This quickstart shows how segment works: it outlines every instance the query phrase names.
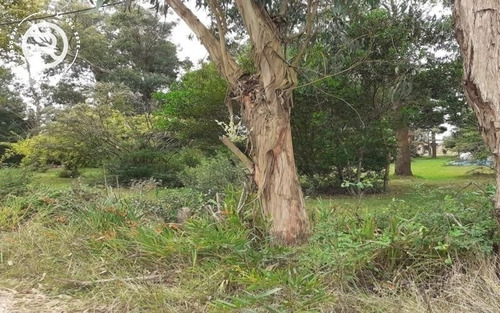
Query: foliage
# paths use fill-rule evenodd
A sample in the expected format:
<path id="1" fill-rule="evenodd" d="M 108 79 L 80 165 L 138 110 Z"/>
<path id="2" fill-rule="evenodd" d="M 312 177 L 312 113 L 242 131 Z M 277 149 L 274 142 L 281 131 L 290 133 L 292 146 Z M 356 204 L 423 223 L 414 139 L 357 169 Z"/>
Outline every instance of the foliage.
<path id="1" fill-rule="evenodd" d="M 68 171 L 67 175 L 75 175 L 78 168 L 85 166 L 97 166 L 106 168 L 113 175 L 118 175 L 123 182 L 128 182 L 132 179 L 153 177 L 162 180 L 164 184 L 172 186 L 179 186 L 177 175 L 187 163 L 192 164 L 197 162 L 192 160 L 196 153 L 192 156 L 178 155 L 179 147 L 176 140 L 154 126 L 160 118 L 144 114 L 129 114 L 124 109 L 135 97 L 127 87 L 107 84 L 98 84 L 94 96 L 95 105 L 87 104 L 80 104 L 58 111 L 54 121 L 47 124 L 41 134 L 24 140 L 11 145 L 11 151 L 24 156 L 23 161 L 24 165 L 39 167 L 50 164 L 62 164 Z"/>
<path id="2" fill-rule="evenodd" d="M 28 122 L 26 119 L 26 107 L 25 105 L 18 95 L 9 88 L 13 88 L 13 75 L 6 69 L 0 67 L 0 163 L 2 162 L 2 158 L 5 152 L 6 143 L 12 142 L 23 136 L 27 130 Z"/>
<path id="3" fill-rule="evenodd" d="M 229 158 L 226 154 L 218 153 L 214 157 L 201 160 L 200 164 L 195 167 L 186 168 L 181 178 L 184 185 L 199 191 L 207 195 L 212 196 L 218 193 L 222 193 L 231 184 L 240 185 L 244 177 L 244 172 L 242 168 L 235 164 L 235 160 Z"/>
<path id="4" fill-rule="evenodd" d="M 361 177 L 366 175 L 377 180 L 387 179 L 385 172 L 391 157 L 395 155 L 396 144 L 393 130 L 411 122 L 415 128 L 419 115 L 434 127 L 443 122 L 443 113 L 435 114 L 437 118 L 431 119 L 429 113 L 442 104 L 430 100 L 432 96 L 439 95 L 436 86 L 422 85 L 427 81 L 419 76 L 431 77 L 434 71 L 426 71 L 421 65 L 421 59 L 434 60 L 433 55 L 427 52 L 430 45 L 435 45 L 448 30 L 442 29 L 443 21 L 430 18 L 426 15 L 425 9 L 417 3 L 394 2 L 389 5 L 382 2 L 360 4 L 356 2 L 346 7 L 346 11 L 325 11 L 321 21 L 326 26 L 318 37 L 315 45 L 310 47 L 302 74 L 302 86 L 296 94 L 292 119 L 298 168 L 301 173 L 310 177 L 321 177 L 321 181 L 330 180 L 330 191 L 338 192 L 343 181 L 348 181 L 355 185 L 361 183 Z M 455 75 L 448 79 L 446 96 L 451 94 Z M 433 62 L 431 66 L 440 67 L 439 62 Z M 453 66 L 444 67 L 452 72 Z M 435 70 L 445 76 L 445 71 Z M 445 82 L 439 86 L 445 89 Z"/>
<path id="5" fill-rule="evenodd" d="M 222 128 L 218 125 L 216 121 L 226 121 L 229 115 L 225 102 L 227 88 L 227 84 L 217 71 L 215 64 L 203 64 L 201 69 L 187 73 L 182 77 L 181 81 L 173 85 L 168 93 L 156 93 L 154 98 L 162 104 L 158 114 L 162 117 L 160 125 L 173 134 L 183 142 L 190 145 L 213 151 L 220 143 L 219 137 L 223 134 Z"/>
<path id="6" fill-rule="evenodd" d="M 22 19 L 31 14 L 36 13 L 47 5 L 48 1 L 46 0 L 25 0 L 21 1 L 2 1 L 0 4 L 0 20 L 3 22 L 17 21 Z M 18 23 L 14 23 L 13 25 L 8 25 L 8 27 L 0 26 L 0 49 L 6 50 L 8 45 L 9 39 L 9 35 Z"/>
<path id="7" fill-rule="evenodd" d="M 358 183 L 365 177 L 382 176 L 387 164 L 387 155 L 394 150 L 395 143 L 386 120 L 373 119 L 373 112 L 365 108 L 367 104 L 361 94 L 361 90 L 347 80 L 342 78 L 336 79 L 324 79 L 310 87 L 302 88 L 297 94 L 295 100 L 297 105 L 292 114 L 293 133 L 295 140 L 295 153 L 299 172 L 317 183 L 316 192 L 342 192 L 341 185 L 344 180 Z M 316 99 L 316 103 L 311 103 L 311 99 Z"/>
<path id="8" fill-rule="evenodd" d="M 175 45 L 168 40 L 174 24 L 161 21 L 160 17 L 143 8 L 137 8 L 131 11 L 117 10 L 101 14 L 97 11 L 76 15 L 73 21 L 75 29 L 80 34 L 82 45 L 79 52 L 81 58 L 72 66 L 75 76 L 90 73 L 97 82 L 124 85 L 137 97 L 136 101 L 127 103 L 127 108 L 121 108 L 122 111 L 129 110 L 136 113 L 151 113 L 155 108 L 155 104 L 152 100 L 153 93 L 162 90 L 175 81 L 180 68 L 189 68 L 190 62 L 178 61 Z M 55 98 L 64 103 L 71 103 L 73 100 L 64 85 L 59 85 L 54 92 Z M 88 6 L 88 4 L 68 3 L 59 4 L 68 10 L 68 6 L 77 9 Z M 68 25 L 62 26 L 69 29 Z"/>

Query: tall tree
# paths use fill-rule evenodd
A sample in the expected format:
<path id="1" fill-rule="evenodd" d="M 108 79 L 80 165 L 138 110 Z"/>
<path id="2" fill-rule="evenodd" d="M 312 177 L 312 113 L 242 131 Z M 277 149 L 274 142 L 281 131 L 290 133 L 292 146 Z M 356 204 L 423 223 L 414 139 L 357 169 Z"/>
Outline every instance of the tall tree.
<path id="1" fill-rule="evenodd" d="M 78 98 L 76 84 L 82 85 L 81 77 L 90 76 L 87 81 L 94 79 L 98 82 L 110 82 L 117 85 L 123 84 L 140 96 L 140 101 L 132 104 L 127 110 L 137 113 L 151 113 L 155 108 L 155 103 L 152 99 L 152 94 L 168 87 L 175 80 L 181 67 L 191 63 L 178 61 L 176 46 L 168 40 L 171 34 L 173 23 L 165 23 L 160 17 L 140 7 L 129 12 L 108 9 L 101 12 L 97 10 L 74 16 L 72 22 L 74 29 L 78 31 L 82 44 L 79 50 L 78 58 L 71 68 L 72 79 L 65 84 L 59 84 L 52 94 L 53 100 L 69 105 L 75 104 L 74 99 Z M 70 3 L 71 10 L 75 10 L 88 8 L 89 3 Z M 67 0 L 59 3 L 63 8 L 68 5 Z M 69 25 L 63 23 L 62 27 L 69 30 Z"/>
<path id="2" fill-rule="evenodd" d="M 484 141 L 493 155 L 495 164 L 496 176 L 495 212 L 500 232 L 500 99 L 498 92 L 500 88 L 500 2 L 496 0 L 481 0 L 477 1 L 463 0 L 455 0 L 454 5 L 454 16 L 456 36 L 463 55 L 463 82 L 466 98 L 469 104 L 475 112 Z"/>
<path id="3" fill-rule="evenodd" d="M 26 17 L 31 14 L 39 12 L 42 8 L 46 6 L 49 0 L 34 0 L 12 1 L 4 1 L 4 0 L 0 2 L 0 24 L 6 23 L 0 26 L 0 49 L 6 49 L 10 40 L 9 35 L 12 32 L 19 22 L 18 20 L 22 19 Z"/>
<path id="4" fill-rule="evenodd" d="M 273 5 L 265 5 L 268 1 L 240 0 L 230 1 L 216 0 L 196 1 L 200 5 L 206 5 L 214 19 L 216 27 L 215 33 L 201 23 L 197 16 L 180 0 L 166 0 L 165 2 L 193 31 L 208 51 L 211 59 L 226 80 L 235 98 L 239 99 L 243 120 L 249 130 L 248 141 L 248 150 L 253 162 L 253 175 L 261 201 L 264 214 L 270 218 L 272 222 L 270 233 L 274 241 L 286 244 L 299 244 L 305 241 L 309 234 L 309 222 L 294 160 L 290 122 L 290 114 L 292 106 L 292 91 L 297 85 L 296 67 L 302 59 L 310 42 L 316 15 L 320 1 L 308 0 L 305 4 L 301 1 L 282 1 Z M 228 32 L 235 23 L 239 23 L 252 44 L 253 64 L 256 74 L 245 73 L 228 49 Z M 293 58 L 286 54 L 286 41 L 300 39 L 300 44 L 295 46 Z M 299 33 L 288 37 L 287 31 L 291 31 L 301 29 Z M 293 16 L 300 16 L 296 24 L 292 23 Z"/>

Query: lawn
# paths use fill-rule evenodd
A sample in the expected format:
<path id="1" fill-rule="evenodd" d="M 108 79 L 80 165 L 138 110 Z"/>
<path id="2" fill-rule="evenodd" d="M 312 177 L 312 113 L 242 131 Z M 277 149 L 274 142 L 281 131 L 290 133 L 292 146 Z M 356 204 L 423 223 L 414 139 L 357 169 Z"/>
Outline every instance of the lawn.
<path id="1" fill-rule="evenodd" d="M 419 203 L 429 200 L 421 198 L 421 192 L 425 192 L 429 189 L 435 190 L 464 191 L 471 191 L 484 190 L 487 186 L 495 183 L 494 172 L 488 168 L 477 166 L 449 166 L 448 163 L 454 159 L 453 157 L 440 157 L 435 159 L 427 157 L 421 157 L 413 160 L 412 165 L 413 177 L 399 177 L 392 174 L 390 178 L 389 190 L 386 194 L 362 195 L 361 197 L 342 195 L 331 197 L 321 197 L 308 199 L 308 203 L 310 207 L 329 207 L 335 209 L 361 209 L 370 211 L 380 209 L 388 206 L 395 199 L 402 200 L 414 203 Z M 436 194 L 436 197 L 441 197 L 441 194 Z M 394 172 L 393 165 L 390 172 Z"/>
<path id="2" fill-rule="evenodd" d="M 468 181 L 477 181 L 486 182 L 493 178 L 493 171 L 488 168 L 477 166 L 451 166 L 446 164 L 454 160 L 454 157 L 440 157 L 435 159 L 427 157 L 420 157 L 413 160 L 412 167 L 415 182 L 422 182 L 428 184 L 439 184 L 443 183 L 448 184 L 459 184 Z M 402 181 L 395 176 L 391 176 L 393 182 L 397 184 Z"/>

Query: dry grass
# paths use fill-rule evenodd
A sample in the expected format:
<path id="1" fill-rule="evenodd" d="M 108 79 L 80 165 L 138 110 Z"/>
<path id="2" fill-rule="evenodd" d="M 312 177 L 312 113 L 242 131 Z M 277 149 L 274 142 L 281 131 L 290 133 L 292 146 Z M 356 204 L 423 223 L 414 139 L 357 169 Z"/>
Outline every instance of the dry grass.
<path id="1" fill-rule="evenodd" d="M 389 282 L 377 284 L 370 293 L 353 289 L 336 292 L 337 302 L 333 308 L 326 308 L 321 312 L 350 313 L 369 313 L 376 312 L 399 313 L 418 313 L 422 312 L 431 313 L 491 313 L 500 312 L 500 280 L 496 271 L 495 258 L 485 260 L 477 260 L 469 264 L 455 264 L 448 274 L 442 281 L 426 287 L 419 287 L 411 280 L 407 280 L 406 286 L 395 287 Z"/>

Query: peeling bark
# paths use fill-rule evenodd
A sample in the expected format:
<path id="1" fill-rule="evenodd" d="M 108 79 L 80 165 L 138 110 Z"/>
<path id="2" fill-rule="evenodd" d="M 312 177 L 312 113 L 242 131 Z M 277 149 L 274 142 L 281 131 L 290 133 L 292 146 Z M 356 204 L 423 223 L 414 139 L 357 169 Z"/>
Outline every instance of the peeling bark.
<path id="1" fill-rule="evenodd" d="M 264 213 L 272 222 L 270 233 L 275 242 L 291 245 L 304 243 L 309 235 L 309 221 L 295 164 L 292 142 L 290 119 L 292 103 L 292 91 L 298 82 L 297 75 L 293 67 L 288 64 L 285 59 L 283 42 L 279 31 L 269 15 L 256 1 L 242 0 L 234 0 L 235 6 L 240 14 L 253 46 L 254 65 L 259 71 L 258 75 L 244 75 L 238 65 L 225 49 L 225 45 L 216 38 L 212 34 L 180 0 L 165 0 L 169 5 L 188 25 L 195 33 L 209 52 L 210 56 L 230 85 L 233 93 L 239 98 L 242 105 L 243 120 L 249 131 L 249 153 L 252 158 L 254 179 L 257 186 Z M 318 6 L 309 0 L 308 11 L 309 16 L 307 24 L 310 30 Z M 220 29 L 224 29 L 224 22 L 220 13 L 212 11 L 215 15 Z M 217 8 L 217 1 L 211 1 L 211 8 Z"/>
<path id="2" fill-rule="evenodd" d="M 395 174 L 401 176 L 413 176 L 411 168 L 411 151 L 413 136 L 407 124 L 396 131 L 397 148 L 397 152 L 395 166 Z"/>
<path id="3" fill-rule="evenodd" d="M 273 221 L 270 232 L 273 239 L 281 243 L 292 245 L 305 242 L 309 235 L 309 222 L 295 164 L 292 142 L 289 104 L 292 98 L 285 100 L 280 99 L 278 103 L 269 101 L 263 96 L 264 92 L 263 88 L 258 81 L 252 79 L 248 80 L 255 84 L 252 88 L 242 89 L 243 117 L 245 123 L 250 130 L 249 139 L 249 149 L 254 162 L 254 180 L 258 188 L 264 214 Z"/>
<path id="4" fill-rule="evenodd" d="M 467 100 L 469 104 L 476 114 L 483 139 L 494 157 L 496 173 L 496 193 L 494 203 L 499 232 L 500 230 L 500 98 L 500 0 L 456 0 L 454 6 L 454 18 L 456 37 L 462 52 L 464 63 L 464 72 L 463 83 Z"/>

